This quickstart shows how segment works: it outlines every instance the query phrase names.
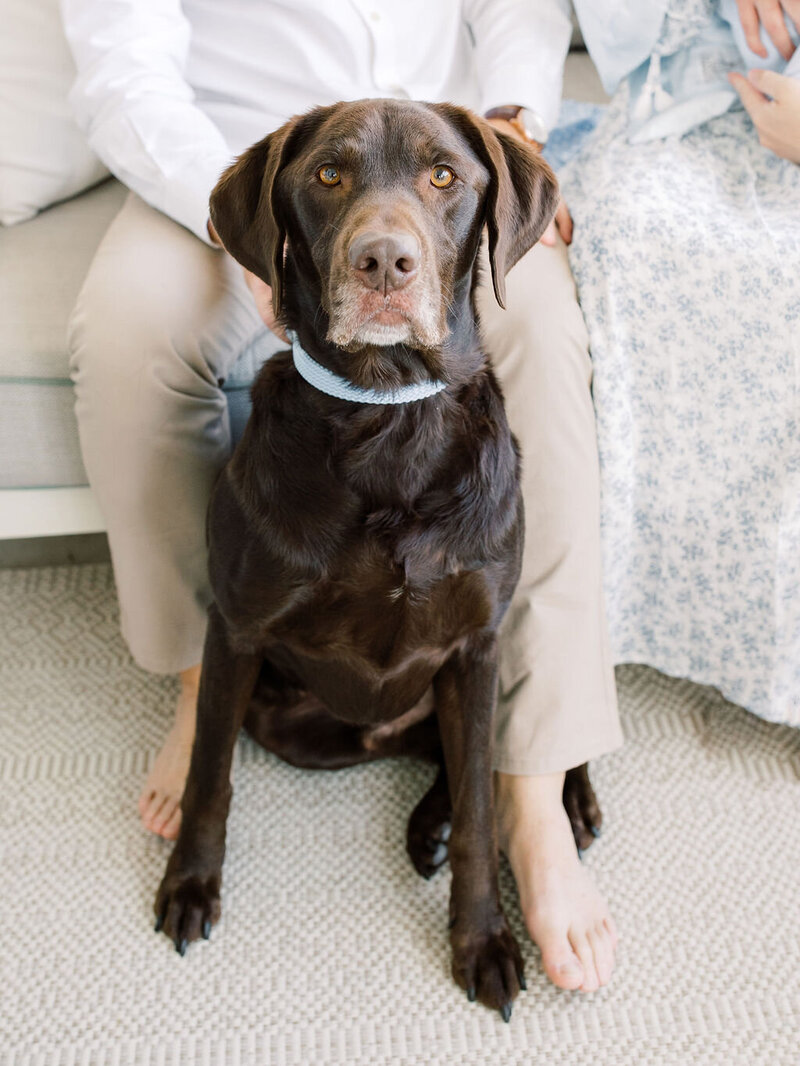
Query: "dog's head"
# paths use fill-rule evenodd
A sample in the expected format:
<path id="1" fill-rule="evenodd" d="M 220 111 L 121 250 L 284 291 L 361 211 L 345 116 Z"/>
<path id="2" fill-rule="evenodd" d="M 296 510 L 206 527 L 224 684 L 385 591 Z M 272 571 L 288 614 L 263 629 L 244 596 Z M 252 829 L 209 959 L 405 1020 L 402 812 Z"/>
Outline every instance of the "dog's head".
<path id="1" fill-rule="evenodd" d="M 399 344 L 428 350 L 441 346 L 448 333 L 448 316 L 459 296 L 470 292 L 483 225 L 488 229 L 492 277 L 497 300 L 504 305 L 505 274 L 540 237 L 556 209 L 557 180 L 540 155 L 462 108 L 451 105 L 378 100 L 335 104 L 297 117 L 244 153 L 223 175 L 211 196 L 211 219 L 226 249 L 242 264 L 272 286 L 276 316 L 285 311 L 287 255 L 327 315 L 327 341 L 347 350 Z"/>

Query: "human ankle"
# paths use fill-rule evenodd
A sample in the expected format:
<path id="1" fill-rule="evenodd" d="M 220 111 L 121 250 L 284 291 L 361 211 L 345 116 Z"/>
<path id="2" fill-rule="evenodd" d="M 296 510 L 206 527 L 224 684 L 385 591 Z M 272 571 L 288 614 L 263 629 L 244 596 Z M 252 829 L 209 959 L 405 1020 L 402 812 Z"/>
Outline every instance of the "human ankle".
<path id="1" fill-rule="evenodd" d="M 498 801 L 498 807 L 502 812 L 504 819 L 510 817 L 528 822 L 548 819 L 563 808 L 563 796 L 564 772 L 539 775 L 514 775 L 498 772 L 496 778 L 496 793 Z"/>
<path id="2" fill-rule="evenodd" d="M 196 695 L 199 689 L 201 670 L 201 665 L 198 664 L 179 673 L 179 677 L 182 693 L 192 693 Z"/>

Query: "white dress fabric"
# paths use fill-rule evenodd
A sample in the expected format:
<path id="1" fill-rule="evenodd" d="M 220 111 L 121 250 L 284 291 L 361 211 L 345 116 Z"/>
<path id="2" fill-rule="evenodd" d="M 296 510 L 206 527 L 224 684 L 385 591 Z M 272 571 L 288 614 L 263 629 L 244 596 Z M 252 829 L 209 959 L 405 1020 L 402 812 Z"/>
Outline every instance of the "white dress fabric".
<path id="1" fill-rule="evenodd" d="M 612 643 L 616 662 L 646 662 L 667 673 L 718 687 L 727 698 L 770 720 L 800 726 L 800 168 L 760 146 L 752 124 L 742 110 L 724 114 L 682 136 L 635 145 L 629 143 L 629 103 L 624 85 L 578 153 L 559 175 L 576 226 L 570 256 L 591 341 L 602 482 L 605 581 Z M 683 21 L 667 15 L 659 51 L 696 16 L 697 4 L 671 4 L 673 14 L 688 6 L 694 17 Z"/>

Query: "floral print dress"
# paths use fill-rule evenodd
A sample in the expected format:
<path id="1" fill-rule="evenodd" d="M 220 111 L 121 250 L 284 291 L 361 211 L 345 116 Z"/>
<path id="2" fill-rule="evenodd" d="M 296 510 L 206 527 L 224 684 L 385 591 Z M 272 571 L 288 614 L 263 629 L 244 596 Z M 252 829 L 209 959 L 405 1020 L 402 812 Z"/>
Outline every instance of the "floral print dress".
<path id="1" fill-rule="evenodd" d="M 580 152 L 561 173 L 563 194 L 576 222 L 570 257 L 590 335 L 602 476 L 604 564 L 609 620 L 616 662 L 646 662 L 668 673 L 718 687 L 726 697 L 768 719 L 800 726 L 800 168 L 762 148 L 745 112 L 728 112 L 683 135 L 634 145 L 629 142 L 629 92 L 624 84 Z M 714 4 L 674 0 L 666 17 L 658 53 L 685 46 Z"/>

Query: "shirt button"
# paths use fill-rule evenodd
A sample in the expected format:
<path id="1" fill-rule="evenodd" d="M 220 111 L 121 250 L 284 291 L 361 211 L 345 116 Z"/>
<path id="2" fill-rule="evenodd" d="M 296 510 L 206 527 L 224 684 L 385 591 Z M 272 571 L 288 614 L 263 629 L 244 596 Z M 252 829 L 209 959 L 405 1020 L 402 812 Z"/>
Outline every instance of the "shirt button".
<path id="1" fill-rule="evenodd" d="M 381 14 L 377 11 L 374 10 L 370 12 L 370 17 L 372 21 L 377 22 L 381 21 Z"/>

